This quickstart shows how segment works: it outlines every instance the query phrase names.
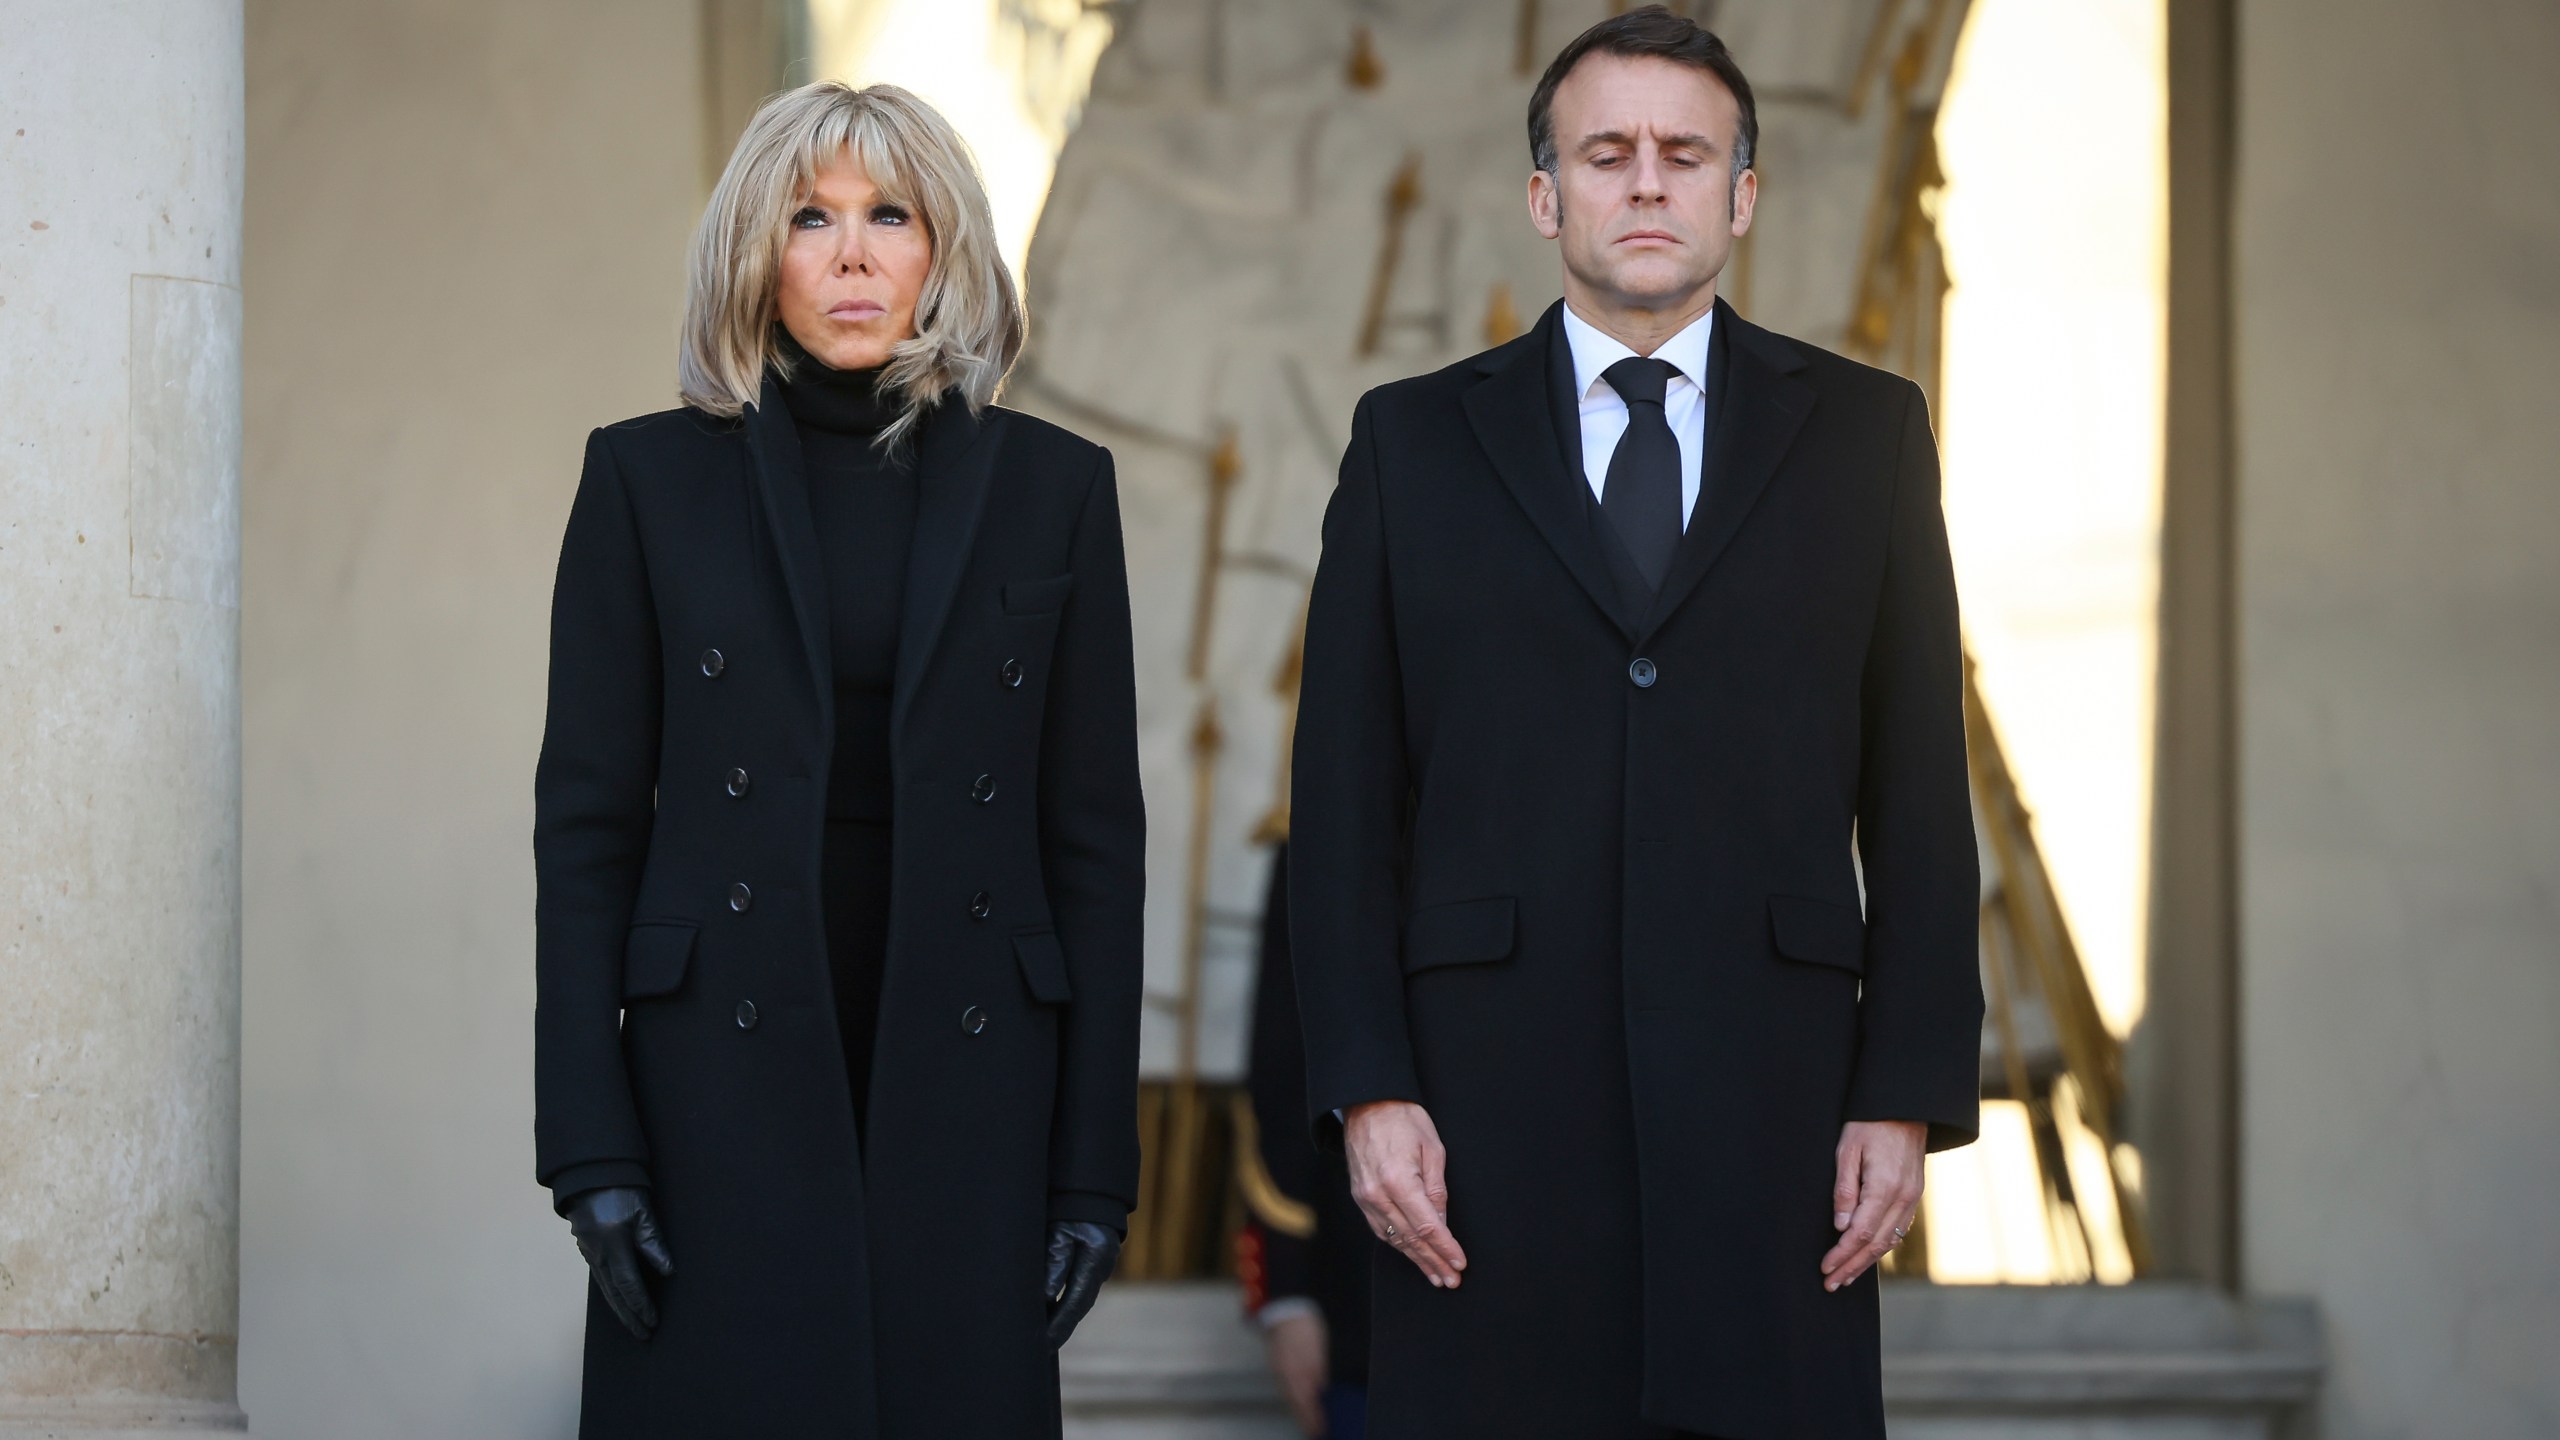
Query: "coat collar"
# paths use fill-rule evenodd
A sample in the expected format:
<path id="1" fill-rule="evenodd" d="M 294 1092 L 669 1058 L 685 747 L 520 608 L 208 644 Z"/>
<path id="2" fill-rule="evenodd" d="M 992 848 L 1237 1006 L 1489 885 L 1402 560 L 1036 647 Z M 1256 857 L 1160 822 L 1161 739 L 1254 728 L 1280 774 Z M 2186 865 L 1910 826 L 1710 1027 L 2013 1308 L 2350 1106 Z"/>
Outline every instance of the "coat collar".
<path id="1" fill-rule="evenodd" d="M 996 474 L 1004 412 L 991 408 L 974 413 L 955 395 L 948 395 L 921 418 L 917 426 L 918 504 L 905 587 L 893 698 L 891 735 L 893 752 L 899 747 L 921 678 L 950 614 Z"/>
<path id="2" fill-rule="evenodd" d="M 1742 319 L 1720 298 L 1713 327 L 1724 338 L 1716 353 L 1725 373 L 1709 382 L 1723 393 L 1711 422 L 1699 504 L 1650 610 L 1630 615 L 1587 507 L 1588 481 L 1567 467 L 1579 450 L 1579 435 L 1563 436 L 1550 381 L 1555 348 L 1562 345 L 1562 301 L 1553 304 L 1529 334 L 1477 357 L 1476 367 L 1487 377 L 1464 394 L 1468 416 L 1504 483 L 1575 578 L 1632 642 L 1641 644 L 1657 633 L 1711 571 L 1771 479 L 1814 405 L 1814 391 L 1796 376 L 1808 363 L 1801 351 L 1781 337 Z"/>
<path id="3" fill-rule="evenodd" d="M 1583 503 L 1584 481 L 1566 470 L 1567 449 L 1558 427 L 1550 364 L 1562 341 L 1560 300 L 1549 308 L 1527 335 L 1478 357 L 1476 365 L 1487 377 L 1466 391 L 1462 401 L 1478 439 L 1514 499 L 1599 609 L 1632 640 L 1635 630 Z"/>
<path id="4" fill-rule="evenodd" d="M 974 414 L 957 397 L 948 397 L 919 419 L 913 444 L 918 476 L 917 511 L 903 599 L 892 716 L 892 745 L 897 746 L 919 681 L 951 611 L 995 474 L 1002 412 L 991 409 Z M 810 511 L 797 430 L 775 378 L 767 373 L 757 402 L 745 415 L 745 431 L 761 505 L 776 548 L 823 729 L 833 726 L 832 654 L 824 568 Z"/>
<path id="5" fill-rule="evenodd" d="M 776 378 L 769 370 L 763 379 L 758 402 L 744 413 L 744 429 L 760 504 L 780 560 L 780 568 L 804 651 L 805 670 L 824 724 L 832 726 L 831 646 L 823 564 L 807 499 L 798 434 Z"/>
<path id="6" fill-rule="evenodd" d="M 1724 368 L 1721 402 L 1711 420 L 1700 499 L 1638 640 L 1650 640 L 1705 578 L 1736 534 L 1789 449 L 1814 403 L 1814 390 L 1794 376 L 1807 364 L 1801 351 L 1778 336 L 1742 320 L 1719 298 L 1715 326 L 1727 336 L 1717 355 Z"/>

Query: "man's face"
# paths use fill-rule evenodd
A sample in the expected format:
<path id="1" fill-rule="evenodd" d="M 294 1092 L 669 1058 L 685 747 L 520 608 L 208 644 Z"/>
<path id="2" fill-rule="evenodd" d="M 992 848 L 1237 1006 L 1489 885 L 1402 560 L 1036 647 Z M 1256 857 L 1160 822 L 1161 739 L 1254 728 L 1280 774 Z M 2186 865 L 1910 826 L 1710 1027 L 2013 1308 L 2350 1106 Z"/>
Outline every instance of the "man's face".
<path id="1" fill-rule="evenodd" d="M 1556 176 L 1534 173 L 1529 184 L 1532 216 L 1541 234 L 1559 241 L 1568 278 L 1605 304 L 1636 310 L 1687 309 L 1712 284 L 1750 223 L 1757 176 L 1746 171 L 1736 185 L 1730 163 L 1740 124 L 1739 103 L 1720 81 L 1705 70 L 1658 58 L 1593 55 L 1578 63 L 1556 90 L 1551 111 L 1558 161 Z"/>

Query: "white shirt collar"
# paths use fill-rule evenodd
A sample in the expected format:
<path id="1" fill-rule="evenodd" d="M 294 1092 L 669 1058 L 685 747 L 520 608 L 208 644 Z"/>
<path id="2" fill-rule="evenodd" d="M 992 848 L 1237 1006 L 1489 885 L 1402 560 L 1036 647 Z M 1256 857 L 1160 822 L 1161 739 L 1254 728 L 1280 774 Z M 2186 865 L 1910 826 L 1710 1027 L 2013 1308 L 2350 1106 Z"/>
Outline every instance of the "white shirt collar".
<path id="1" fill-rule="evenodd" d="M 1577 403 L 1592 397 L 1594 385 L 1602 385 L 1604 371 L 1617 361 L 1634 356 L 1635 351 L 1577 315 L 1569 303 L 1564 306 L 1562 318 L 1573 361 Z M 1652 357 L 1671 363 L 1690 384 L 1704 391 L 1714 308 L 1710 308 L 1659 347 Z"/>

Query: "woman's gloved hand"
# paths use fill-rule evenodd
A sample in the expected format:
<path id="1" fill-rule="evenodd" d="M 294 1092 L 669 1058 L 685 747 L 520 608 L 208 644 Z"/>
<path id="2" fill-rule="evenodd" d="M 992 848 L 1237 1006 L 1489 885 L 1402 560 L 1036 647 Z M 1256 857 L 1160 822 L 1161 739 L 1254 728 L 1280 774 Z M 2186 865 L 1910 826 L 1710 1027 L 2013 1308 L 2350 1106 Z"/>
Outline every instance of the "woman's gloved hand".
<path id="1" fill-rule="evenodd" d="M 1062 1347 L 1091 1308 L 1102 1285 L 1114 1268 L 1122 1246 L 1122 1237 L 1108 1226 L 1088 1221 L 1056 1221 L 1051 1226 L 1043 1291 L 1049 1302 L 1048 1336 L 1054 1347 Z"/>
<path id="2" fill-rule="evenodd" d="M 647 1341 L 657 1322 L 657 1314 L 641 1269 L 642 1261 L 662 1277 L 672 1276 L 675 1266 L 648 1203 L 649 1190 L 624 1186 L 590 1190 L 573 1197 L 564 1208 L 579 1250 L 589 1265 L 594 1284 L 613 1313 L 634 1336 Z"/>

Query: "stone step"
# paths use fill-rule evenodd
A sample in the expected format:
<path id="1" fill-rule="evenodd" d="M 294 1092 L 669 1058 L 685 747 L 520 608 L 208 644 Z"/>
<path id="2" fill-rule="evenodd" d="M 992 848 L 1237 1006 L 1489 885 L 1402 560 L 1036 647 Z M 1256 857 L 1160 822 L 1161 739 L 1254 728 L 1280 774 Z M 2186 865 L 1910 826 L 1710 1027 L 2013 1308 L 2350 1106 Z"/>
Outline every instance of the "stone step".
<path id="1" fill-rule="evenodd" d="M 1891 1281 L 1884 1295 L 1884 1385 L 1895 1440 L 1945 1440 L 1994 1434 L 2012 1440 L 2263 1440 L 2310 1404 L 2324 1369 L 2319 1328 L 2307 1304 L 2239 1300 L 2200 1286 L 2158 1282 L 2116 1287 L 1941 1286 Z M 1296 1440 L 1234 1286 L 1215 1282 L 1111 1285 L 1061 1359 L 1067 1440 Z"/>
<path id="2" fill-rule="evenodd" d="M 1267 1367 L 1259 1334 L 1244 1316 L 1235 1285 L 1205 1281 L 1110 1284 L 1061 1356 L 1061 1384 L 1066 1440 L 1298 1440 Z"/>

